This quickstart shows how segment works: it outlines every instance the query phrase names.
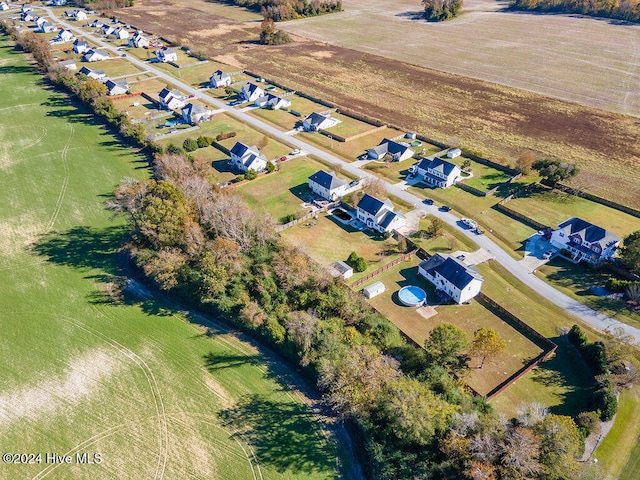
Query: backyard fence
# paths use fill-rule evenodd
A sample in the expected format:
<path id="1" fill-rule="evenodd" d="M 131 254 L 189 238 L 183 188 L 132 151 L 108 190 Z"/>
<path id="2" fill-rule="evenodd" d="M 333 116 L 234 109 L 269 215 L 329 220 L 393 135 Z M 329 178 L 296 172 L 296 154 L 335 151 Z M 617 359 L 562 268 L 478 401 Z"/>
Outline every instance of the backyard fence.
<path id="1" fill-rule="evenodd" d="M 330 203 L 314 211 L 309 213 L 298 219 L 292 221 L 285 224 L 276 226 L 275 231 L 279 233 L 302 222 L 310 219 L 316 216 L 320 213 L 324 212 L 331 208 L 337 207 L 340 203 L 339 201 Z"/>
<path id="2" fill-rule="evenodd" d="M 267 79 L 264 77 L 246 70 L 244 70 L 243 73 L 254 78 L 259 79 L 263 79 L 265 82 L 287 91 L 291 91 L 291 89 L 277 82 Z M 294 92 L 299 96 L 303 98 L 307 99 L 324 106 L 328 108 L 335 108 L 335 105 L 318 98 L 311 96 L 299 91 Z"/>
<path id="3" fill-rule="evenodd" d="M 492 207 L 493 208 L 511 217 L 528 225 L 537 230 L 546 230 L 550 229 L 550 227 L 531 218 L 517 211 L 510 208 L 505 205 L 513 196 L 509 196 L 504 199 Z"/>
<path id="4" fill-rule="evenodd" d="M 488 196 L 488 192 L 485 192 L 469 185 L 468 185 L 461 181 L 455 183 L 455 186 L 474 195 L 482 197 L 484 197 Z"/>
<path id="5" fill-rule="evenodd" d="M 540 183 L 546 186 L 592 201 L 609 207 L 639 218 L 640 218 L 640 210 L 626 206 L 584 191 L 580 191 L 559 183 L 553 184 L 543 179 Z"/>
<path id="6" fill-rule="evenodd" d="M 340 142 L 348 142 L 387 128 L 385 124 L 377 127 L 372 125 L 372 129 L 358 134 L 353 135 L 349 137 L 345 137 L 323 129 L 319 129 L 318 132 L 324 135 Z"/>
<path id="7" fill-rule="evenodd" d="M 125 94 L 117 96 L 112 96 L 111 99 L 113 101 L 129 98 L 138 96 L 142 96 L 142 94 L 141 92 L 138 92 L 134 93 Z"/>
<path id="8" fill-rule="evenodd" d="M 350 288 L 354 288 L 369 280 L 374 277 L 411 257 L 417 253 L 417 250 L 413 250 L 397 258 L 391 262 L 379 268 L 349 285 Z"/>

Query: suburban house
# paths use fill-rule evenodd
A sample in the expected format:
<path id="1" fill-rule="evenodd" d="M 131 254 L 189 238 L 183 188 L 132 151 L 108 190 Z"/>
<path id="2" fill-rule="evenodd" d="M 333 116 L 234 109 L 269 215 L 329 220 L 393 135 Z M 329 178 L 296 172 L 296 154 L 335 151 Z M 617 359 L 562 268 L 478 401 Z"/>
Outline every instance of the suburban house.
<path id="1" fill-rule="evenodd" d="M 106 79 L 105 86 L 107 87 L 108 95 L 122 95 L 127 93 L 129 88 L 126 80 L 114 81 L 110 79 Z"/>
<path id="2" fill-rule="evenodd" d="M 47 18 L 45 17 L 40 17 L 36 18 L 35 22 L 34 22 L 37 28 L 37 29 L 41 29 L 42 25 L 45 23 L 47 23 Z"/>
<path id="3" fill-rule="evenodd" d="M 329 128 L 336 125 L 338 121 L 330 116 L 330 114 L 322 114 L 314 112 L 303 120 L 303 128 L 307 131 L 315 131 Z"/>
<path id="4" fill-rule="evenodd" d="M 9 5 L 5 2 L 0 2 L 0 11 L 4 11 L 9 10 Z"/>
<path id="5" fill-rule="evenodd" d="M 402 161 L 412 157 L 414 153 L 413 149 L 408 145 L 403 143 L 398 143 L 388 139 L 384 138 L 377 147 L 373 148 L 368 151 L 368 157 L 375 160 L 382 159 L 388 154 L 392 157 L 393 161 Z"/>
<path id="6" fill-rule="evenodd" d="M 104 36 L 107 36 L 114 32 L 115 28 L 112 26 L 107 24 L 103 24 L 101 28 L 101 31 Z"/>
<path id="7" fill-rule="evenodd" d="M 560 224 L 557 229 L 553 231 L 551 235 L 550 244 L 555 248 L 567 250 L 570 254 L 574 262 L 584 261 L 592 264 L 596 264 L 602 261 L 612 259 L 620 243 L 621 238 L 603 228 L 590 223 L 577 217 L 573 217 Z"/>
<path id="8" fill-rule="evenodd" d="M 25 22 L 33 21 L 35 20 L 35 16 L 33 12 L 34 11 L 23 11 L 21 14 L 21 20 Z"/>
<path id="9" fill-rule="evenodd" d="M 341 179 L 333 172 L 329 173 L 321 170 L 308 177 L 308 187 L 316 194 L 327 200 L 334 201 L 340 198 L 346 194 L 348 183 L 346 180 Z"/>
<path id="10" fill-rule="evenodd" d="M 272 109 L 276 110 L 284 107 L 288 107 L 291 105 L 291 101 L 287 98 L 282 97 L 274 95 L 270 93 L 266 93 L 265 95 L 258 98 L 255 102 L 255 106 L 262 108 Z"/>
<path id="11" fill-rule="evenodd" d="M 240 93 L 240 96 L 244 102 L 254 102 L 265 94 L 264 90 L 260 87 L 252 83 L 244 84 Z"/>
<path id="12" fill-rule="evenodd" d="M 248 170 L 252 170 L 260 172 L 266 169 L 267 164 L 267 160 L 265 156 L 261 154 L 255 146 L 250 147 L 240 142 L 237 142 L 230 151 L 231 161 L 238 169 L 244 172 Z"/>
<path id="13" fill-rule="evenodd" d="M 21 7 L 21 12 L 24 13 L 28 12 L 33 11 L 33 7 L 29 4 L 28 3 L 24 3 Z"/>
<path id="14" fill-rule="evenodd" d="M 86 20 L 87 18 L 87 13 L 83 11 L 78 9 L 74 11 L 73 15 L 75 20 L 78 21 Z"/>
<path id="15" fill-rule="evenodd" d="M 184 121 L 191 124 L 197 124 L 201 122 L 210 121 L 213 117 L 213 111 L 207 109 L 201 104 L 196 105 L 189 103 L 181 108 L 181 115 Z"/>
<path id="16" fill-rule="evenodd" d="M 468 266 L 461 261 L 451 255 L 436 253 L 434 256 L 421 262 L 418 267 L 418 273 L 433 285 L 439 293 L 443 294 L 450 298 L 458 304 L 467 303 L 480 292 L 483 281 L 482 276 L 478 273 L 477 269 L 474 265 Z"/>
<path id="17" fill-rule="evenodd" d="M 442 188 L 446 188 L 456 183 L 461 176 L 461 170 L 457 165 L 439 158 L 430 159 L 424 158 L 416 165 L 416 173 L 423 176 L 425 182 L 431 185 Z"/>
<path id="18" fill-rule="evenodd" d="M 60 65 L 71 71 L 75 71 L 77 70 L 77 66 L 74 60 L 67 60 L 59 62 L 59 66 Z"/>
<path id="19" fill-rule="evenodd" d="M 87 24 L 83 25 L 92 28 L 102 28 L 104 25 L 105 24 L 101 21 L 97 19 L 96 19 L 91 22 Z"/>
<path id="20" fill-rule="evenodd" d="M 57 37 L 56 40 L 58 42 L 67 42 L 71 41 L 75 39 L 75 37 L 71 31 L 64 29 L 59 32 Z"/>
<path id="21" fill-rule="evenodd" d="M 382 201 L 366 193 L 357 205 L 357 219 L 362 222 L 369 228 L 382 232 L 390 232 L 405 225 L 406 219 L 402 214 L 393 212 L 394 208 L 393 204 L 388 200 Z"/>
<path id="22" fill-rule="evenodd" d="M 181 94 L 178 90 L 169 90 L 168 88 L 164 88 L 159 94 L 159 107 L 162 109 L 171 110 L 180 109 L 185 105 L 186 101 L 186 97 Z"/>
<path id="23" fill-rule="evenodd" d="M 91 49 L 84 54 L 83 61 L 90 62 L 101 61 L 109 58 L 108 54 L 105 50 Z"/>
<path id="24" fill-rule="evenodd" d="M 103 80 L 107 77 L 106 76 L 105 72 L 102 70 L 94 70 L 88 67 L 84 66 L 85 67 L 82 67 L 78 73 L 81 74 L 85 75 L 90 78 L 98 80 Z"/>
<path id="25" fill-rule="evenodd" d="M 136 48 L 141 48 L 148 47 L 150 43 L 148 39 L 142 35 L 141 31 L 136 31 L 133 35 L 129 40 L 129 46 Z"/>
<path id="26" fill-rule="evenodd" d="M 79 53 L 77 54 L 82 54 L 86 52 L 90 49 L 88 42 L 84 41 L 81 41 L 77 39 L 74 41 L 73 48 L 74 52 Z"/>
<path id="27" fill-rule="evenodd" d="M 157 60 L 164 63 L 177 61 L 177 52 L 176 48 L 170 47 L 162 47 L 160 50 L 156 50 L 155 54 L 157 58 Z"/>
<path id="28" fill-rule="evenodd" d="M 455 158 L 461 155 L 462 154 L 461 149 L 457 148 L 451 148 L 447 153 L 447 157 L 451 159 Z"/>
<path id="29" fill-rule="evenodd" d="M 218 70 L 212 74 L 210 78 L 210 88 L 223 88 L 229 86 L 232 82 L 230 74 L 222 71 L 223 70 Z"/>
<path id="30" fill-rule="evenodd" d="M 47 21 L 44 22 L 43 21 L 39 27 L 40 31 L 44 33 L 50 33 L 55 31 L 56 30 L 56 26 L 51 23 Z"/>
<path id="31" fill-rule="evenodd" d="M 111 35 L 118 39 L 128 39 L 130 35 L 128 31 L 123 27 L 118 27 L 113 31 Z"/>

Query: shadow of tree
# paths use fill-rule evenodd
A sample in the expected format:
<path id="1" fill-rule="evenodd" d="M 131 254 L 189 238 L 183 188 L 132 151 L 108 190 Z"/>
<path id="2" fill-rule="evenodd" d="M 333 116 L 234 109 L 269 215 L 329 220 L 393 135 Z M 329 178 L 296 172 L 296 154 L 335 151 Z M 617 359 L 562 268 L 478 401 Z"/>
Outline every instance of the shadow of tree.
<path id="1" fill-rule="evenodd" d="M 212 374 L 217 370 L 236 367 L 247 364 L 252 365 L 264 364 L 264 357 L 257 355 L 253 355 L 242 353 L 223 355 L 219 355 L 212 353 L 210 353 L 203 356 L 205 362 L 205 366 Z"/>
<path id="2" fill-rule="evenodd" d="M 275 468 L 279 472 L 308 473 L 334 471 L 336 459 L 331 453 L 332 449 L 326 448 L 325 442 L 320 438 L 314 416 L 306 406 L 293 403 L 275 403 L 256 394 L 245 398 L 234 407 L 220 412 L 219 417 L 239 431 L 235 435 L 240 435 L 253 446 L 259 463 Z"/>

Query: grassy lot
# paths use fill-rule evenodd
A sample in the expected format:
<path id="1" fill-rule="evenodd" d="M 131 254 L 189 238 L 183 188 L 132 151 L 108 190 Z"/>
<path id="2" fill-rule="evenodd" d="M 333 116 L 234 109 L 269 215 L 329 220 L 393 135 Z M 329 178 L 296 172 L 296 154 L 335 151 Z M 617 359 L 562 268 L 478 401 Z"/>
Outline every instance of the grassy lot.
<path id="1" fill-rule="evenodd" d="M 329 132 L 334 133 L 343 137 L 348 137 L 370 131 L 378 127 L 371 124 L 360 121 L 348 116 L 333 112 L 331 116 L 341 122 L 336 125 L 326 130 Z"/>
<path id="2" fill-rule="evenodd" d="M 351 162 L 355 161 L 361 155 L 367 153 L 368 150 L 376 146 L 385 138 L 393 138 L 403 134 L 404 132 L 398 130 L 386 128 L 372 133 L 348 142 L 339 142 L 336 140 L 332 140 L 325 135 L 317 133 L 309 133 L 305 132 L 298 134 L 303 140 L 313 143 L 332 152 L 335 155 L 339 156 L 345 160 Z M 423 146 L 430 151 L 433 149 L 440 150 L 435 147 L 424 144 Z M 405 160 L 402 164 L 406 164 L 412 160 Z"/>
<path id="3" fill-rule="evenodd" d="M 371 300 L 371 304 L 386 315 L 395 324 L 421 346 L 433 328 L 441 323 L 451 323 L 464 330 L 468 337 L 473 339 L 473 332 L 481 327 L 492 327 L 507 343 L 507 349 L 494 361 L 486 363 L 482 369 L 474 368 L 479 365 L 480 359 L 472 358 L 469 364 L 471 367 L 464 381 L 481 394 L 485 394 L 518 370 L 525 362 L 541 353 L 542 349 L 521 332 L 513 327 L 478 303 L 473 301 L 470 305 L 445 305 L 435 307 L 437 314 L 425 320 L 414 308 L 403 306 L 397 298 L 397 291 L 402 287 L 409 285 L 418 285 L 428 293 L 428 304 L 433 305 L 437 299 L 434 287 L 416 273 L 420 259 L 415 257 L 409 262 L 402 262 L 397 266 L 375 277 L 371 282 L 380 281 L 385 284 L 386 291 Z"/>
<path id="4" fill-rule="evenodd" d="M 326 169 L 324 165 L 304 157 L 300 157 L 281 164 L 280 170 L 245 183 L 234 188 L 242 193 L 251 205 L 259 210 L 263 208 L 268 212 L 278 221 L 287 215 L 302 211 L 307 212 L 301 205 L 306 199 L 312 198 L 312 193 L 308 186 L 308 177 L 319 170 Z"/>
<path id="5" fill-rule="evenodd" d="M 619 321 L 640 328 L 640 312 L 634 311 L 623 302 L 593 294 L 590 289 L 593 286 L 604 286 L 606 281 L 611 275 L 606 272 L 596 270 L 587 266 L 575 265 L 560 257 L 556 257 L 546 264 L 536 270 L 536 275 L 551 283 L 554 287 L 582 303 Z"/>
<path id="6" fill-rule="evenodd" d="M 524 252 L 524 241 L 536 231 L 534 229 L 492 208 L 502 198 L 495 196 L 479 197 L 454 186 L 445 189 L 417 186 L 407 188 L 410 192 L 422 198 L 429 198 L 434 199 L 436 203 L 449 205 L 463 216 L 474 219 L 484 230 L 486 235 L 488 235 L 516 259 L 521 259 Z M 500 192 L 500 196 L 505 194 Z"/>
<path id="7" fill-rule="evenodd" d="M 157 78 L 152 78 L 148 79 L 144 79 L 138 82 L 130 84 L 130 93 L 144 92 L 153 98 L 157 99 L 159 94 L 163 88 L 167 87 L 174 88 L 172 85 L 168 85 L 163 79 Z"/>
<path id="8" fill-rule="evenodd" d="M 393 183 L 397 183 L 405 179 L 409 173 L 408 169 L 417 163 L 417 160 L 410 158 L 409 159 L 399 162 L 386 163 L 381 161 L 373 161 L 365 164 L 363 168 Z"/>
<path id="9" fill-rule="evenodd" d="M 223 113 L 215 115 L 212 121 L 201 123 L 199 129 L 178 134 L 168 137 L 160 139 L 159 142 L 164 145 L 172 143 L 176 145 L 181 145 L 186 138 L 196 138 L 200 135 L 214 137 L 223 132 L 235 131 L 237 136 L 222 141 L 219 143 L 230 150 L 236 142 L 239 141 L 251 146 L 256 145 L 264 136 L 264 134 L 233 118 Z M 285 155 L 292 150 L 288 146 L 269 138 L 268 145 L 261 151 L 270 159 L 275 159 Z"/>
<path id="10" fill-rule="evenodd" d="M 314 226 L 308 226 L 305 222 L 281 232 L 283 236 L 290 242 L 297 245 L 316 261 L 324 266 L 328 266 L 337 261 L 347 259 L 350 253 L 354 251 L 367 260 L 368 266 L 367 271 L 360 273 L 355 273 L 350 281 L 354 281 L 363 276 L 390 262 L 399 254 L 397 242 L 392 238 L 384 239 L 380 236 L 372 236 L 366 233 L 354 229 L 336 220 L 334 215 L 320 215 L 316 223 L 310 222 Z"/>
<path id="11" fill-rule="evenodd" d="M 99 67 L 95 67 L 104 70 L 107 75 L 112 78 L 122 76 L 140 74 L 142 77 L 142 71 L 130 62 L 125 59 L 119 58 L 110 58 L 110 59 L 98 63 Z"/>
<path id="12" fill-rule="evenodd" d="M 261 21 L 263 17 L 257 12 L 252 11 L 245 8 L 216 2 L 192 2 L 189 7 L 202 11 L 207 14 L 220 16 L 241 22 L 252 22 Z M 181 1 L 177 0 L 169 0 L 170 3 L 176 4 L 182 7 L 183 5 Z"/>
<path id="13" fill-rule="evenodd" d="M 156 104 L 141 96 L 135 96 L 137 97 L 132 97 L 113 100 L 114 106 L 120 111 L 127 111 L 131 119 L 150 119 L 162 112 L 158 111 Z M 133 105 L 137 103 L 139 105 Z"/>
<path id="14" fill-rule="evenodd" d="M 286 132 L 292 129 L 307 116 L 313 112 L 323 112 L 327 110 L 326 106 L 319 104 L 295 94 L 286 96 L 292 103 L 288 110 L 293 110 L 298 112 L 302 115 L 298 117 L 286 111 L 280 110 L 254 109 L 248 113 L 269 122 L 281 128 Z M 284 93 L 281 89 L 277 88 L 269 93 L 280 95 Z"/>
<path id="15" fill-rule="evenodd" d="M 472 177 L 464 180 L 464 183 L 481 191 L 487 192 L 509 180 L 512 176 L 512 175 L 472 160 L 468 159 L 471 162 L 471 169 Z M 461 166 L 463 162 L 467 159 L 463 157 L 458 157 L 453 162 Z M 446 160 L 451 161 L 451 159 Z"/>
<path id="16" fill-rule="evenodd" d="M 615 419 L 613 428 L 598 446 L 593 455 L 606 470 L 608 474 L 607 479 L 635 480 L 640 470 L 640 443 L 636 441 L 640 433 L 640 387 L 637 386 L 630 390 L 623 390 L 620 395 L 619 409 Z M 634 448 L 626 455 L 621 455 L 619 445 L 635 444 Z"/>
<path id="17" fill-rule="evenodd" d="M 623 237 L 634 231 L 640 229 L 640 219 L 617 210 L 586 199 L 556 191 L 549 191 L 524 198 L 516 198 L 508 203 L 508 207 L 520 212 L 550 227 L 554 227 L 571 217 L 578 217 L 591 222 L 616 234 Z"/>
<path id="18" fill-rule="evenodd" d="M 336 450 L 321 433 L 318 422 L 290 386 L 295 382 L 280 363 L 265 357 L 255 347 L 213 326 L 207 329 L 198 325 L 203 319 L 152 299 L 143 287 L 130 289 L 123 299 L 113 294 L 119 273 L 118 252 L 126 228 L 104 209 L 104 203 L 121 177 L 145 178 L 148 174 L 147 159 L 121 146 L 118 139 L 65 97 L 43 86 L 22 56 L 16 53 L 0 37 L 0 61 L 7 69 L 0 83 L 4 114 L 0 122 L 0 186 L 4 200 L 0 209 L 0 242 L 3 254 L 0 260 L 0 281 L 3 285 L 0 346 L 3 362 L 0 372 L 0 451 L 9 452 L 102 453 L 101 465 L 5 465 L 0 471 L 0 479 L 45 477 L 84 479 L 140 478 L 251 478 L 259 470 L 268 478 L 336 478 Z"/>
<path id="19" fill-rule="evenodd" d="M 428 239 L 416 238 L 411 238 L 411 240 L 429 253 L 439 253 L 437 252 L 450 253 L 456 250 L 474 251 L 479 248 L 473 241 L 456 229 L 444 223 L 444 230 L 442 235 L 438 237 Z M 431 219 L 436 217 L 428 215 L 420 220 L 419 225 L 419 230 L 426 230 L 430 224 Z"/>

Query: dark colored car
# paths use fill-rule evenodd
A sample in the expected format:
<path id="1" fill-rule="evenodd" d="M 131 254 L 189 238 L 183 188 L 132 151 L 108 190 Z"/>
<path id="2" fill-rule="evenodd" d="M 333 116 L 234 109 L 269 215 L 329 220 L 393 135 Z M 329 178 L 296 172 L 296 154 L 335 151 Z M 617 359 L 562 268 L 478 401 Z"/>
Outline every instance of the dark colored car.
<path id="1" fill-rule="evenodd" d="M 434 200 L 432 199 L 428 199 L 428 198 L 423 200 L 423 203 L 427 205 L 432 205 L 434 204 Z"/>
<path id="2" fill-rule="evenodd" d="M 447 205 L 443 205 L 439 208 L 443 211 L 447 212 L 451 210 L 451 207 Z"/>

